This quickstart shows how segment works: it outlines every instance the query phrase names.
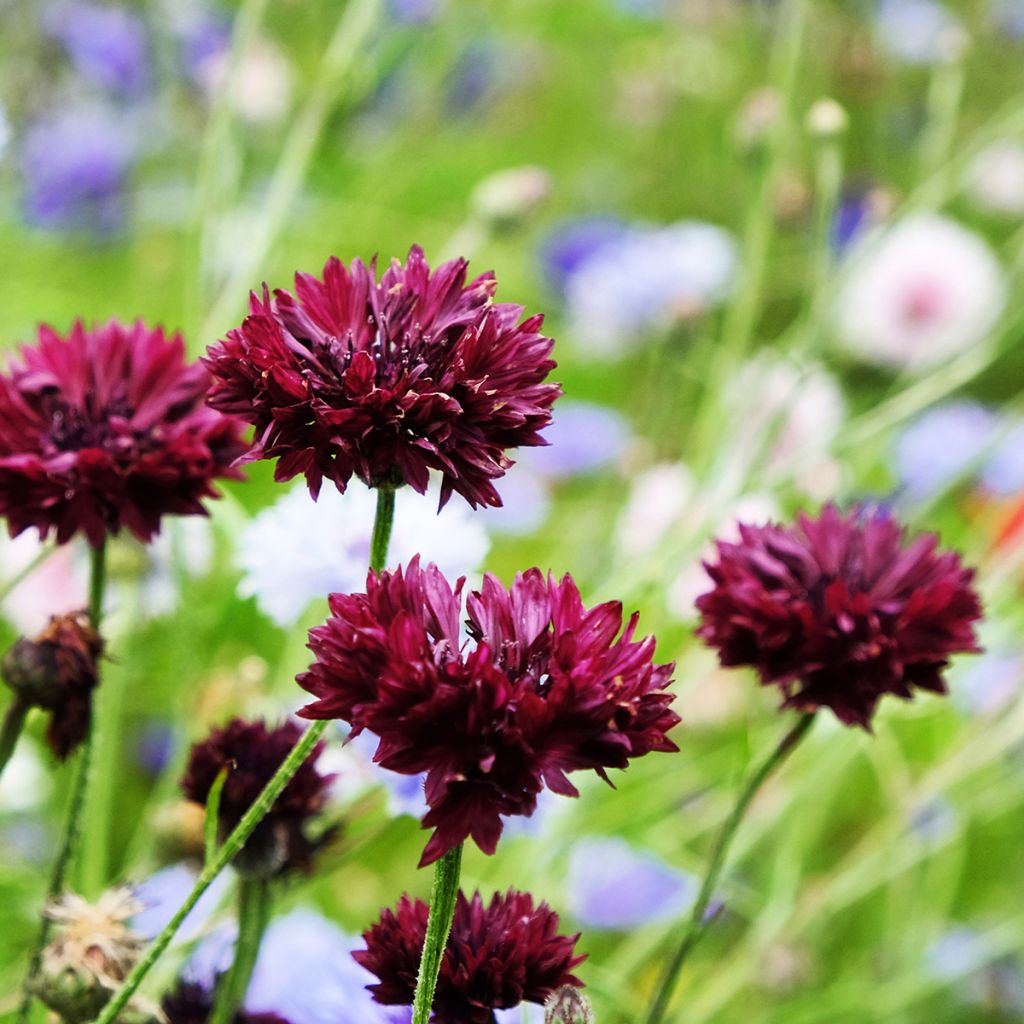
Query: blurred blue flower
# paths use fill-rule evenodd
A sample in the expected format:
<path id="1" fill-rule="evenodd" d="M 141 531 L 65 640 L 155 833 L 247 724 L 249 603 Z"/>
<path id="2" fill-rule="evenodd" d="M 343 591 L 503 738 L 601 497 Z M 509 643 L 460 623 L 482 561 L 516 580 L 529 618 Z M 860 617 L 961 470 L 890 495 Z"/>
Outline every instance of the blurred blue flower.
<path id="1" fill-rule="evenodd" d="M 336 925 L 311 910 L 297 909 L 272 921 L 265 935 L 245 1000 L 245 1008 L 251 1013 L 277 1013 L 293 1024 L 396 1024 L 411 1017 L 408 1009 L 382 1006 L 374 1002 L 366 986 L 378 980 L 352 959 L 351 952 L 364 946 L 361 938 L 348 936 Z"/>
<path id="2" fill-rule="evenodd" d="M 136 95 L 146 90 L 151 80 L 151 58 L 145 24 L 136 12 L 126 7 L 74 2 L 53 4 L 44 14 L 45 31 L 63 45 L 76 71 L 83 77 L 121 95 Z"/>
<path id="3" fill-rule="evenodd" d="M 925 801 L 911 811 L 909 823 L 910 831 L 923 841 L 929 843 L 937 843 L 951 836 L 955 829 L 959 817 L 951 803 L 945 799 L 940 797 Z"/>
<path id="4" fill-rule="evenodd" d="M 956 705 L 966 712 L 974 714 L 996 714 L 1008 705 L 1024 684 L 1024 656 L 1021 652 L 988 647 L 982 656 L 965 661 L 955 676 L 951 690 L 951 698 Z"/>
<path id="5" fill-rule="evenodd" d="M 153 938 L 166 926 L 191 891 L 198 876 L 198 871 L 184 862 L 161 869 L 134 887 L 135 895 L 145 908 L 132 919 L 132 928 L 146 938 Z M 194 939 L 211 917 L 230 884 L 229 876 L 221 873 L 187 916 L 178 932 L 179 942 Z"/>
<path id="6" fill-rule="evenodd" d="M 612 0 L 615 7 L 625 13 L 654 20 L 665 13 L 666 5 L 666 0 Z"/>
<path id="7" fill-rule="evenodd" d="M 549 446 L 520 450 L 517 461 L 545 478 L 556 480 L 597 470 L 618 460 L 628 444 L 631 434 L 624 418 L 615 410 L 593 403 L 563 400 L 556 408 L 554 420 L 544 433 Z"/>
<path id="8" fill-rule="evenodd" d="M 1024 490 L 1024 422 L 1013 427 L 997 444 L 981 469 L 981 481 L 985 489 L 997 495 L 1004 496 L 1014 495 Z"/>
<path id="9" fill-rule="evenodd" d="M 442 6 L 442 0 L 389 0 L 389 8 L 392 18 L 403 24 L 418 25 L 426 24 L 436 19 L 441 12 Z"/>
<path id="10" fill-rule="evenodd" d="M 957 401 L 934 407 L 910 423 L 896 439 L 893 453 L 895 470 L 904 494 L 912 501 L 923 500 L 939 492 L 956 479 L 977 459 L 990 441 L 995 425 L 995 416 L 979 402 Z"/>
<path id="11" fill-rule="evenodd" d="M 833 249 L 840 253 L 845 252 L 860 235 L 877 221 L 875 207 L 875 189 L 870 188 L 851 188 L 844 191 L 837 204 L 832 220 L 830 238 Z"/>
<path id="12" fill-rule="evenodd" d="M 736 242 L 730 233 L 715 225 L 693 221 L 683 221 L 663 227 L 633 227 L 619 238 L 601 246 L 579 264 L 568 280 L 565 290 L 571 337 L 581 349 L 594 356 L 620 356 L 679 322 L 693 318 L 724 299 L 731 290 L 737 268 Z"/>
<path id="13" fill-rule="evenodd" d="M 519 1007 L 495 1011 L 494 1015 L 496 1024 L 544 1024 L 545 1018 L 544 1008 L 540 1005 L 535 1003 L 522 1003 Z"/>
<path id="14" fill-rule="evenodd" d="M 876 32 L 881 45 L 893 56 L 909 64 L 931 64 L 944 58 L 946 44 L 953 34 L 961 34 L 960 22 L 943 5 L 933 0 L 879 0 L 875 22 Z"/>
<path id="15" fill-rule="evenodd" d="M 160 719 L 146 723 L 140 730 L 135 741 L 135 760 L 148 776 L 155 777 L 161 774 L 171 760 L 176 747 L 178 736 L 177 730 L 171 722 Z"/>
<path id="16" fill-rule="evenodd" d="M 668 865 L 653 855 L 635 850 L 624 839 L 590 837 L 576 842 L 570 859 L 567 909 L 580 923 L 592 928 L 623 930 L 678 916 L 692 903 L 698 888 L 695 877 Z"/>
<path id="17" fill-rule="evenodd" d="M 481 38 L 471 42 L 459 56 L 448 75 L 445 92 L 445 106 L 451 113 L 466 114 L 482 101 L 495 85 L 501 49 L 493 39 Z"/>
<path id="18" fill-rule="evenodd" d="M 989 15 L 997 29 L 1012 39 L 1024 38 L 1024 0 L 993 0 L 989 9 Z"/>
<path id="19" fill-rule="evenodd" d="M 232 25 L 230 18 L 223 12 L 199 9 L 191 11 L 179 21 L 175 28 L 178 46 L 178 58 L 182 71 L 191 82 L 202 85 L 206 83 L 211 62 L 228 53 L 231 45 Z"/>
<path id="20" fill-rule="evenodd" d="M 563 221 L 552 228 L 542 245 L 540 255 L 548 284 L 559 294 L 563 293 L 568 280 L 575 271 L 601 247 L 622 237 L 628 229 L 623 221 L 609 215 L 598 215 Z"/>
<path id="21" fill-rule="evenodd" d="M 937 980 L 948 982 L 962 977 L 978 969 L 987 962 L 987 947 L 977 930 L 961 925 L 942 934 L 925 948 L 924 965 L 926 973 Z"/>
<path id="22" fill-rule="evenodd" d="M 545 522 L 550 511 L 551 499 L 547 483 L 538 475 L 530 471 L 527 466 L 516 465 L 502 479 L 502 507 L 482 507 L 474 513 L 489 531 L 518 536 L 531 534 Z"/>
<path id="23" fill-rule="evenodd" d="M 23 140 L 20 157 L 25 217 L 35 225 L 51 229 L 79 229 L 108 234 L 122 228 L 126 214 L 126 184 L 135 154 L 135 142 L 124 120 L 100 107 L 67 108 L 30 126 Z"/>

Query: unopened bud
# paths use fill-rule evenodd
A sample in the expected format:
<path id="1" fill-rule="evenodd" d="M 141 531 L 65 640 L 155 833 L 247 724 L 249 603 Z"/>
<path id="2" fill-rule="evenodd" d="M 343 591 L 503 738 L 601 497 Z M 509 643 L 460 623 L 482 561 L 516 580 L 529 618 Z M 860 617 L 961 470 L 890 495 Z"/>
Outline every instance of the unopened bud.
<path id="1" fill-rule="evenodd" d="M 778 92 L 770 87 L 761 87 L 750 94 L 745 101 L 739 113 L 735 129 L 737 141 L 743 149 L 753 149 L 764 145 L 781 115 L 782 107 Z"/>
<path id="2" fill-rule="evenodd" d="M 501 171 L 489 176 L 477 185 L 471 196 L 471 206 L 476 215 L 498 229 L 506 230 L 517 226 L 535 212 L 547 199 L 551 190 L 550 174 L 539 166 L 526 166 Z"/>
<path id="3" fill-rule="evenodd" d="M 545 1024 L 594 1024 L 595 1018 L 589 1002 L 576 987 L 565 985 L 553 992 L 544 1004 Z"/>
<path id="4" fill-rule="evenodd" d="M 829 139 L 838 137 L 846 132 L 848 125 L 848 117 L 844 108 L 832 98 L 825 97 L 816 101 L 810 108 L 807 114 L 805 123 L 808 133 L 813 137 L 821 139 Z"/>

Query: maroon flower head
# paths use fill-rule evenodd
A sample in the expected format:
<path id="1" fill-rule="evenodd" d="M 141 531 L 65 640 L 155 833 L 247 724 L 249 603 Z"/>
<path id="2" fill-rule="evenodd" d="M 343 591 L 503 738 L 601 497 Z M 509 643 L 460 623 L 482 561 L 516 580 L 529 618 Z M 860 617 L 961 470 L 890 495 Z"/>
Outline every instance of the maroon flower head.
<path id="1" fill-rule="evenodd" d="M 164 996 L 161 1005 L 167 1024 L 207 1024 L 213 1011 L 213 993 L 199 983 L 180 980 L 174 990 Z M 252 1013 L 243 1008 L 235 1011 L 231 1018 L 232 1024 L 288 1024 L 287 1020 L 275 1013 Z"/>
<path id="2" fill-rule="evenodd" d="M 222 771 L 228 769 L 218 806 L 218 832 L 222 841 L 236 827 L 302 735 L 302 728 L 290 721 L 276 728 L 269 728 L 262 722 L 248 722 L 235 718 L 223 728 L 214 730 L 207 739 L 194 745 L 181 786 L 187 799 L 205 805 L 211 789 Z M 315 765 L 324 745 L 322 741 L 316 746 L 274 803 L 270 811 L 253 832 L 235 862 L 240 871 L 264 877 L 298 869 L 306 870 L 319 843 L 307 836 L 307 827 L 325 805 L 332 776 L 320 774 Z"/>
<path id="3" fill-rule="evenodd" d="M 570 972 L 586 958 L 573 952 L 579 935 L 569 937 L 558 934 L 558 915 L 544 902 L 534 907 L 532 895 L 511 890 L 503 896 L 496 893 L 486 907 L 477 891 L 469 901 L 461 891 L 457 898 L 451 934 L 442 959 L 431 1019 L 435 1024 L 493 1024 L 496 1010 L 513 1008 L 524 1002 L 542 1003 L 552 992 L 564 985 L 580 986 L 581 982 Z M 363 934 L 367 949 L 354 952 L 353 958 L 380 980 L 369 988 L 378 1004 L 406 1006 L 412 1004 L 428 917 L 428 905 L 403 895 L 394 912 L 384 909 L 379 922 Z"/>
<path id="4" fill-rule="evenodd" d="M 635 641 L 636 614 L 623 629 L 622 605 L 613 601 L 587 610 L 571 577 L 557 581 L 535 569 L 519 576 L 508 590 L 494 576 L 486 575 L 481 591 L 467 598 L 469 640 L 463 644 L 459 627 L 463 579 L 453 589 L 434 564 L 421 568 L 417 557 L 402 571 L 368 575 L 366 593 L 330 596 L 331 618 L 309 634 L 316 661 L 297 681 L 318 699 L 299 713 L 308 719 L 339 718 L 380 737 L 375 759 L 385 768 L 404 774 L 427 773 L 425 827 L 435 829 L 420 862 L 427 865 L 470 835 L 483 851 L 493 853 L 502 830 L 502 815 L 531 815 L 544 785 L 563 795 L 578 796 L 566 773 L 582 769 L 626 768 L 629 760 L 655 750 L 677 750 L 666 734 L 680 719 L 669 707 L 674 697 L 665 691 L 674 666 L 653 664 L 654 638 Z"/>
<path id="5" fill-rule="evenodd" d="M 741 525 L 739 543 L 718 542 L 718 563 L 704 564 L 715 586 L 696 600 L 702 621 L 697 634 L 718 651 L 722 666 L 750 665 L 758 671 L 762 684 L 778 684 L 785 696 L 784 705 L 809 710 L 828 706 L 842 722 L 868 728 L 879 698 L 887 692 L 908 700 L 916 687 L 944 694 L 943 671 L 951 654 L 979 651 L 972 624 L 982 616 L 979 599 L 972 586 L 973 570 L 963 567 L 956 553 L 937 551 L 938 538 L 930 533 L 909 541 L 905 531 L 887 514 L 857 510 L 845 516 L 828 504 L 816 520 L 801 514 L 795 527 Z"/>
<path id="6" fill-rule="evenodd" d="M 52 617 L 40 635 L 33 639 L 21 638 L 7 652 L 0 667 L 4 680 L 26 706 L 40 708 L 51 713 L 46 738 L 57 759 L 64 760 L 85 740 L 91 719 L 92 695 L 98 681 L 98 662 L 103 650 L 103 640 L 84 611 Z"/>
<path id="7" fill-rule="evenodd" d="M 553 341 L 540 333 L 543 316 L 533 316 L 520 323 L 522 306 L 492 302 L 498 282 L 490 272 L 466 284 L 466 260 L 453 260 L 431 272 L 420 247 L 412 247 L 404 266 L 395 259 L 377 283 L 374 260 L 369 267 L 356 258 L 348 269 L 334 257 L 325 266 L 322 281 L 308 274 L 296 274 L 294 295 L 282 290 L 250 296 L 250 316 L 210 350 L 205 361 L 217 380 L 208 400 L 213 407 L 242 417 L 255 425 L 254 445 L 247 459 L 278 458 L 275 477 L 281 482 L 303 473 L 315 498 L 325 477 L 343 491 L 353 474 L 370 486 L 407 484 L 423 494 L 432 469 L 442 473 L 441 505 L 457 490 L 472 506 L 502 504 L 492 482 L 512 465 L 507 449 L 545 444 L 539 431 L 550 422 L 552 405 L 561 392 L 557 384 L 543 382 L 555 364 L 550 357 Z"/>
<path id="8" fill-rule="evenodd" d="M 139 320 L 130 327 L 115 321 L 88 330 L 79 320 L 65 339 L 48 326 L 40 326 L 37 346 L 21 348 L 21 362 L 0 375 L 0 514 L 6 518 L 12 536 L 34 526 L 44 539 L 53 529 L 59 544 L 82 532 L 93 546 L 124 527 L 145 542 L 158 532 L 162 516 L 173 514 L 206 514 L 201 499 L 218 495 L 211 483 L 216 478 L 240 475 L 229 467 L 245 450 L 239 422 L 215 412 L 203 404 L 211 379 L 201 364 L 187 364 L 181 335 L 166 336 L 162 328 L 148 328 Z"/>

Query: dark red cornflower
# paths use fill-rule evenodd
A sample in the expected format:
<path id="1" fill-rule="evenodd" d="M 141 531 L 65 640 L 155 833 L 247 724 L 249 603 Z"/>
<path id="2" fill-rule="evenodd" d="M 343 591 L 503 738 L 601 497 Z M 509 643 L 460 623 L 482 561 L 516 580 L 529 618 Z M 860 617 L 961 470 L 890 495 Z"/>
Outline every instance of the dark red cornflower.
<path id="1" fill-rule="evenodd" d="M 195 982 L 179 981 L 175 989 L 163 998 L 161 1005 L 167 1024 L 207 1024 L 213 1009 L 213 993 L 203 986 Z M 240 1008 L 232 1016 L 232 1024 L 288 1024 L 287 1020 L 275 1013 L 253 1013 Z"/>
<path id="2" fill-rule="evenodd" d="M 573 952 L 579 935 L 569 937 L 558 934 L 558 915 L 544 902 L 535 907 L 531 895 L 510 889 L 505 895 L 495 894 L 486 907 L 477 891 L 469 901 L 460 891 L 455 908 L 452 929 L 441 963 L 431 1019 L 435 1024 L 493 1024 L 496 1010 L 513 1008 L 524 1002 L 542 1003 L 552 992 L 564 985 L 581 986 L 581 982 L 570 972 L 586 958 Z M 394 912 L 385 908 L 379 921 L 362 935 L 368 948 L 352 953 L 355 960 L 379 979 L 377 984 L 368 986 L 378 1004 L 404 1006 L 412 1004 L 428 918 L 428 904 L 403 896 Z"/>
<path id="3" fill-rule="evenodd" d="M 498 283 L 490 272 L 466 284 L 467 261 L 458 258 L 431 272 L 421 249 L 414 245 L 404 266 L 395 259 L 377 283 L 375 260 L 368 266 L 356 258 L 348 269 L 333 256 L 325 266 L 322 281 L 308 274 L 296 274 L 294 295 L 282 290 L 250 296 L 250 316 L 210 350 L 205 361 L 217 380 L 208 400 L 213 407 L 249 420 L 257 428 L 248 460 L 278 458 L 275 477 L 280 482 L 303 473 L 315 498 L 325 477 L 343 492 L 353 474 L 370 486 L 407 484 L 424 494 L 432 468 L 442 474 L 441 505 L 457 490 L 472 506 L 502 504 L 492 482 L 512 465 L 507 449 L 545 444 L 539 432 L 549 423 L 560 386 L 543 382 L 555 364 L 550 357 L 553 341 L 540 333 L 543 317 L 537 314 L 519 323 L 523 307 L 492 301 Z"/>
<path id="4" fill-rule="evenodd" d="M 425 792 L 429 810 L 422 824 L 435 829 L 420 862 L 427 865 L 470 835 L 483 851 L 493 853 L 502 830 L 502 815 L 531 815 L 543 785 L 563 795 L 579 795 L 565 774 L 573 770 L 625 768 L 630 760 L 654 750 L 677 750 L 666 734 L 680 719 L 668 708 L 674 697 L 665 691 L 674 666 L 653 664 L 654 638 L 633 641 L 637 615 L 622 629 L 622 605 L 612 601 L 587 610 L 571 577 L 556 581 L 535 569 L 519 575 L 508 590 L 491 574 L 467 600 L 469 642 L 463 644 L 459 629 L 463 579 L 453 589 L 435 565 L 421 567 L 417 557 L 403 571 L 368 574 L 366 594 L 330 595 L 331 618 L 309 634 L 316 661 L 297 681 L 319 699 L 299 712 L 308 719 L 339 718 L 380 737 L 375 759 L 385 768 L 404 774 L 426 773 Z"/>
<path id="5" fill-rule="evenodd" d="M 157 533 L 164 514 L 205 514 L 201 499 L 218 495 L 211 483 L 217 477 L 239 476 L 230 466 L 245 450 L 238 421 L 214 412 L 203 404 L 211 379 L 201 364 L 187 364 L 181 335 L 166 336 L 162 328 L 147 328 L 140 320 L 130 326 L 115 321 L 90 329 L 76 321 L 66 339 L 47 326 L 39 327 L 37 346 L 21 348 L 21 360 L 0 377 L 0 510 L 13 536 L 34 525 L 44 539 L 52 529 L 61 544 L 80 531 L 94 547 L 124 526 L 144 542 Z"/>
<path id="6" fill-rule="evenodd" d="M 25 706 L 39 708 L 51 713 L 46 735 L 47 742 L 58 759 L 64 760 L 87 736 L 91 719 L 92 694 L 98 682 L 98 662 L 103 650 L 103 640 L 84 611 L 52 617 L 44 630 L 35 639 L 21 638 L 5 654 L 2 665 L 3 679 Z"/>
<path id="7" fill-rule="evenodd" d="M 784 706 L 810 710 L 828 706 L 842 722 L 868 728 L 879 697 L 888 693 L 910 700 L 914 688 L 946 693 L 942 673 L 951 654 L 979 651 L 972 624 L 982 616 L 979 598 L 972 586 L 973 570 L 963 567 L 957 553 L 937 551 L 938 538 L 932 533 L 909 540 L 904 529 L 886 513 L 857 510 L 845 516 L 828 504 L 816 520 L 801 514 L 795 527 L 741 525 L 739 543 L 718 542 L 718 563 L 704 564 L 715 586 L 696 600 L 702 621 L 697 634 L 718 651 L 722 666 L 752 665 L 764 684 L 777 684 L 785 694 Z"/>
<path id="8" fill-rule="evenodd" d="M 187 799 L 205 805 L 211 788 L 223 769 L 227 769 L 218 809 L 218 830 L 221 841 L 235 828 L 302 735 L 302 729 L 291 720 L 276 728 L 269 728 L 262 722 L 251 722 L 235 719 L 222 728 L 212 731 L 207 739 L 193 746 L 181 787 Z M 324 745 L 321 741 L 313 750 L 248 839 L 235 864 L 240 871 L 264 877 L 298 869 L 307 869 L 320 842 L 307 836 L 307 827 L 325 805 L 332 776 L 320 774 L 315 765 Z"/>

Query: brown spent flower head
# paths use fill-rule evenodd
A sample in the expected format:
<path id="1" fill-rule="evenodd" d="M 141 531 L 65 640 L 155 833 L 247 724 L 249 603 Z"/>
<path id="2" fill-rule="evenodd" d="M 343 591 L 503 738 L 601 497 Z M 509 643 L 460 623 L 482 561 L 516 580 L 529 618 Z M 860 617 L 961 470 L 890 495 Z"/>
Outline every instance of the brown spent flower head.
<path id="1" fill-rule="evenodd" d="M 869 727 L 879 699 L 887 693 L 909 700 L 917 688 L 945 694 L 943 672 L 952 654 L 979 651 L 973 625 L 982 615 L 979 597 L 973 587 L 973 570 L 963 567 L 957 553 L 940 551 L 934 533 L 908 539 L 905 531 L 887 512 L 859 509 L 845 515 L 830 503 L 816 519 L 801 513 L 794 527 L 740 525 L 739 543 L 717 542 L 718 562 L 704 564 L 715 586 L 696 600 L 701 619 L 697 634 L 718 651 L 722 666 L 748 665 L 756 669 L 764 685 L 779 685 L 785 698 L 783 706 L 809 711 L 828 706 L 844 724 Z"/>
<path id="2" fill-rule="evenodd" d="M 595 1018 L 591 1005 L 578 989 L 571 986 L 562 986 L 550 995 L 544 1005 L 544 1024 L 595 1024 Z"/>
<path id="3" fill-rule="evenodd" d="M 579 935 L 569 937 L 558 934 L 558 916 L 545 902 L 535 906 L 531 894 L 510 890 L 505 894 L 495 894 L 486 907 L 478 891 L 468 900 L 460 890 L 456 903 L 451 933 L 441 963 L 431 1019 L 434 1024 L 493 1024 L 496 1010 L 513 1008 L 524 1002 L 543 1003 L 557 988 L 582 985 L 571 971 L 586 958 L 573 951 Z M 368 948 L 353 953 L 353 959 L 380 979 L 369 988 L 378 1004 L 404 1006 L 412 1004 L 429 912 L 426 902 L 403 896 L 394 911 L 385 908 L 379 921 L 362 935 Z"/>
<path id="4" fill-rule="evenodd" d="M 507 450 L 545 444 L 539 432 L 551 422 L 551 407 L 562 391 L 544 380 L 556 364 L 550 357 L 554 341 L 540 333 L 543 317 L 537 314 L 520 322 L 522 306 L 493 302 L 498 283 L 490 272 L 467 283 L 467 261 L 458 258 L 431 271 L 421 248 L 413 245 L 404 264 L 395 259 L 377 282 L 375 261 L 354 260 L 349 268 L 334 257 L 324 267 L 322 280 L 308 274 L 295 274 L 295 295 L 283 290 L 251 295 L 249 317 L 224 340 L 210 347 L 204 362 L 216 379 L 208 404 L 255 424 L 255 438 L 247 460 L 278 459 L 274 478 L 282 482 L 302 473 L 315 499 L 325 478 L 343 492 L 353 475 L 370 486 L 406 484 L 425 494 L 431 469 L 441 474 L 440 505 L 457 491 L 473 506 L 502 504 L 493 483 L 512 465 Z"/>
<path id="5" fill-rule="evenodd" d="M 613 601 L 587 608 L 571 576 L 558 580 L 533 569 L 519 575 L 508 589 L 490 573 L 465 602 L 469 643 L 460 631 L 464 579 L 453 587 L 434 564 L 421 566 L 418 557 L 397 572 L 369 573 L 366 593 L 331 595 L 329 621 L 310 632 L 310 647 L 318 660 L 296 681 L 318 699 L 299 712 L 310 719 L 339 718 L 380 738 L 374 760 L 386 769 L 409 775 L 426 772 L 425 795 L 429 810 L 422 824 L 434 830 L 420 862 L 427 865 L 470 836 L 485 853 L 494 853 L 506 815 L 530 816 L 544 787 L 566 796 L 579 795 L 567 773 L 591 769 L 607 781 L 607 769 L 624 769 L 634 759 L 654 751 L 677 751 L 667 733 L 679 722 L 668 687 L 674 665 L 656 663 L 654 637 L 635 638 L 637 614 L 624 623 L 622 604 Z"/>
<path id="6" fill-rule="evenodd" d="M 273 729 L 261 721 L 250 722 L 235 718 L 224 727 L 212 731 L 206 740 L 193 745 L 181 787 L 187 799 L 203 805 L 222 771 L 227 771 L 218 807 L 218 831 L 221 842 L 234 830 L 301 737 L 303 730 L 291 720 Z M 325 745 L 319 742 L 250 836 L 234 863 L 237 870 L 264 878 L 295 870 L 307 870 L 317 849 L 331 833 L 312 839 L 306 830 L 325 805 L 333 775 L 320 774 L 315 765 Z"/>
<path id="7" fill-rule="evenodd" d="M 241 476 L 231 465 L 245 452 L 240 423 L 203 405 L 211 378 L 202 365 L 186 363 L 183 339 L 138 321 L 129 326 L 115 320 L 89 328 L 78 320 L 65 338 L 46 325 L 39 328 L 37 345 L 22 347 L 21 359 L 0 375 L 0 516 L 6 517 L 12 537 L 33 526 L 43 539 L 53 531 L 59 544 L 80 533 L 96 548 L 106 536 L 125 528 L 145 543 L 157 533 L 163 516 L 205 514 L 203 499 L 217 496 L 214 479 Z"/>
<path id="8" fill-rule="evenodd" d="M 91 717 L 92 693 L 98 682 L 98 662 L 104 647 L 103 639 L 93 627 L 88 613 L 82 611 L 51 617 L 47 627 L 34 639 L 21 638 L 5 654 L 0 670 L 4 680 L 24 704 L 51 712 L 46 735 L 47 741 L 57 758 L 63 761 L 87 736 Z"/>
<path id="9" fill-rule="evenodd" d="M 134 967 L 146 943 L 145 939 L 131 929 L 127 922 L 144 909 L 130 887 L 120 887 L 104 892 L 94 906 L 75 893 L 66 893 L 47 906 L 46 914 L 56 925 L 56 935 L 43 951 L 40 972 L 34 983 L 34 992 L 43 1003 L 60 1015 L 65 1024 L 78 1024 L 95 1018 Z M 149 1003 L 134 998 L 124 1020 L 149 1020 L 160 1011 Z"/>

